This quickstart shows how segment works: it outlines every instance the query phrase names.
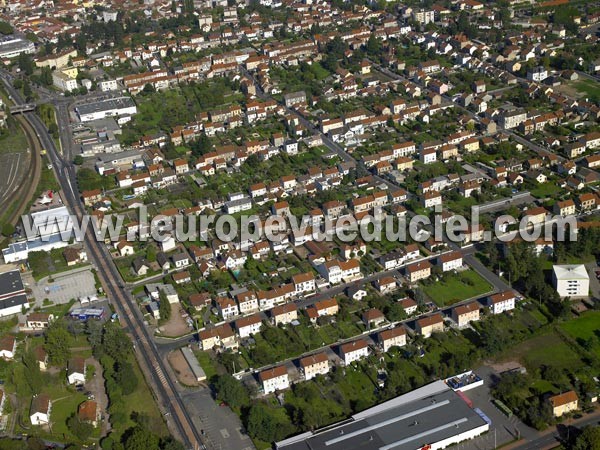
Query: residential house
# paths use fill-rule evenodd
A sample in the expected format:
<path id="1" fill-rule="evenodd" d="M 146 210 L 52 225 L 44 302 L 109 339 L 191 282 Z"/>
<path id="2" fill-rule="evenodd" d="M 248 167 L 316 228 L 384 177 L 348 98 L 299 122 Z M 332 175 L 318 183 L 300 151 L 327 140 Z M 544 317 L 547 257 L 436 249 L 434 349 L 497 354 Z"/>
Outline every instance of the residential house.
<path id="1" fill-rule="evenodd" d="M 310 294 L 314 293 L 315 289 L 315 279 L 313 274 L 309 272 L 298 274 L 292 277 L 292 281 L 294 288 L 296 294 L 304 294 L 302 293 Z"/>
<path id="2" fill-rule="evenodd" d="M 467 326 L 470 322 L 474 321 L 478 321 L 480 317 L 479 312 L 479 304 L 476 302 L 470 302 L 453 308 L 452 313 L 453 320 L 457 323 L 460 328 Z"/>
<path id="3" fill-rule="evenodd" d="M 492 295 L 488 298 L 488 305 L 492 314 L 499 314 L 506 311 L 510 311 L 515 308 L 516 296 L 512 291 L 504 291 L 499 293 Z"/>
<path id="4" fill-rule="evenodd" d="M 324 375 L 328 373 L 330 369 L 329 360 L 326 352 L 321 352 L 300 359 L 299 364 L 305 379 L 307 381 L 319 375 Z"/>
<path id="5" fill-rule="evenodd" d="M 412 284 L 420 280 L 428 278 L 431 274 L 431 264 L 428 260 L 424 260 L 419 262 L 408 265 L 405 269 L 406 275 L 408 279 Z"/>
<path id="6" fill-rule="evenodd" d="M 4 335 L 0 340 L 0 358 L 7 360 L 11 360 L 14 358 L 17 344 L 16 338 L 11 335 Z"/>
<path id="7" fill-rule="evenodd" d="M 238 305 L 235 300 L 228 297 L 219 297 L 216 301 L 216 305 L 217 309 L 223 320 L 227 320 L 231 318 L 240 314 Z"/>
<path id="8" fill-rule="evenodd" d="M 88 423 L 94 427 L 97 427 L 100 422 L 101 416 L 100 409 L 96 401 L 92 400 L 87 400 L 80 404 L 78 408 L 77 417 L 81 423 Z"/>
<path id="9" fill-rule="evenodd" d="M 32 330 L 40 330 L 48 328 L 49 324 L 54 320 L 54 315 L 50 313 L 36 312 L 27 315 L 26 320 L 26 328 Z"/>
<path id="10" fill-rule="evenodd" d="M 30 408 L 30 421 L 32 425 L 46 425 L 50 423 L 50 418 L 52 407 L 52 402 L 50 398 L 47 394 L 38 394 L 33 397 Z"/>
<path id="11" fill-rule="evenodd" d="M 289 388 L 289 378 L 286 366 L 282 365 L 261 371 L 258 376 L 265 394 L 268 394 Z"/>
<path id="12" fill-rule="evenodd" d="M 203 351 L 214 349 L 213 348 L 217 347 L 225 349 L 235 349 L 239 346 L 233 330 L 228 323 L 212 328 L 203 330 L 198 333 L 199 339 Z"/>
<path id="13" fill-rule="evenodd" d="M 379 332 L 377 336 L 379 344 L 383 352 L 387 352 L 393 347 L 401 347 L 406 345 L 406 329 L 400 325 L 396 327 Z"/>
<path id="14" fill-rule="evenodd" d="M 241 318 L 235 321 L 235 327 L 240 338 L 244 338 L 259 333 L 262 326 L 262 322 L 260 316 L 257 314 L 253 314 L 253 315 Z"/>
<path id="15" fill-rule="evenodd" d="M 367 310 L 362 313 L 362 320 L 368 330 L 372 326 L 377 327 L 386 321 L 385 316 L 380 310 L 373 308 Z"/>
<path id="16" fill-rule="evenodd" d="M 560 417 L 564 415 L 577 410 L 579 406 L 578 401 L 578 395 L 573 391 L 572 390 L 556 395 L 551 396 L 548 400 L 552 408 L 552 412 L 554 417 Z"/>
<path id="17" fill-rule="evenodd" d="M 339 352 L 345 366 L 347 366 L 354 362 L 366 357 L 369 355 L 369 348 L 366 340 L 362 339 L 360 339 L 344 344 L 339 347 Z"/>
<path id="18" fill-rule="evenodd" d="M 283 305 L 277 306 L 270 310 L 270 314 L 272 322 L 276 326 L 290 323 L 298 318 L 298 309 L 295 303 L 288 303 Z"/>
<path id="19" fill-rule="evenodd" d="M 86 380 L 85 378 L 86 372 L 85 359 L 81 357 L 73 357 L 68 361 L 67 378 L 69 384 L 84 384 Z"/>
<path id="20" fill-rule="evenodd" d="M 463 261 L 462 254 L 457 251 L 453 251 L 440 255 L 437 259 L 437 264 L 442 268 L 442 272 L 445 272 L 460 269 L 463 265 Z"/>
<path id="21" fill-rule="evenodd" d="M 407 297 L 402 299 L 398 300 L 399 303 L 402 308 L 407 316 L 410 316 L 416 313 L 418 309 L 418 305 L 416 301 L 411 298 Z"/>
<path id="22" fill-rule="evenodd" d="M 442 315 L 439 313 L 438 313 L 422 318 L 416 321 L 416 332 L 420 334 L 425 338 L 429 338 L 433 333 L 440 332 L 444 332 L 444 323 Z"/>
<path id="23" fill-rule="evenodd" d="M 315 323 L 319 317 L 329 316 L 333 316 L 337 314 L 339 310 L 339 306 L 337 301 L 334 297 L 316 302 L 311 306 L 306 309 L 307 314 L 311 322 Z"/>
<path id="24" fill-rule="evenodd" d="M 247 314 L 255 312 L 259 310 L 258 299 L 256 295 L 253 291 L 245 291 L 245 292 L 237 294 L 235 298 L 238 304 L 240 314 Z"/>

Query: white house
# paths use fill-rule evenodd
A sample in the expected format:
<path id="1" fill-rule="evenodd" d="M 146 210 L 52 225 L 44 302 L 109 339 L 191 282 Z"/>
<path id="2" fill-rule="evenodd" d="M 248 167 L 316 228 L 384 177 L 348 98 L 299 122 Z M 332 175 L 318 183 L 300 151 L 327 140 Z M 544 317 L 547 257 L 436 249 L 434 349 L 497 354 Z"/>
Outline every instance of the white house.
<path id="1" fill-rule="evenodd" d="M 232 317 L 236 316 L 240 314 L 239 308 L 236 302 L 232 299 L 228 297 L 221 297 L 216 300 L 216 305 L 220 315 L 225 321 Z"/>
<path id="2" fill-rule="evenodd" d="M 344 344 L 340 346 L 340 356 L 343 360 L 346 366 L 369 355 L 369 348 L 367 342 L 363 339 L 358 339 L 358 340 Z"/>
<path id="3" fill-rule="evenodd" d="M 10 360 L 14 358 L 17 343 L 15 337 L 10 335 L 6 335 L 0 339 L 0 357 L 6 360 Z"/>
<path id="4" fill-rule="evenodd" d="M 69 360 L 68 364 L 67 375 L 68 383 L 72 385 L 73 384 L 84 384 L 86 380 L 85 381 L 86 370 L 85 363 L 85 359 L 81 357 L 74 357 Z"/>
<path id="5" fill-rule="evenodd" d="M 296 294 L 307 293 L 311 293 L 315 291 L 315 279 L 313 273 L 303 273 L 292 276 L 292 282 L 294 286 Z"/>
<path id="6" fill-rule="evenodd" d="M 492 313 L 495 314 L 499 314 L 503 312 L 513 310 L 515 307 L 515 302 L 516 298 L 515 294 L 511 291 L 506 291 L 490 296 L 488 300 L 488 304 Z"/>
<path id="7" fill-rule="evenodd" d="M 276 391 L 286 389 L 290 386 L 289 382 L 289 378 L 286 366 L 278 366 L 263 371 L 259 373 L 259 380 L 260 380 L 265 394 L 269 394 Z"/>
<path id="8" fill-rule="evenodd" d="M 355 280 L 361 278 L 360 265 L 359 261 L 355 259 L 351 259 L 347 261 L 332 260 L 324 263 L 318 266 L 318 269 L 321 274 L 329 283 L 334 284 L 342 282 L 350 282 Z"/>
<path id="9" fill-rule="evenodd" d="M 33 425 L 41 425 L 48 424 L 50 421 L 51 410 L 52 404 L 51 400 L 49 396 L 45 394 L 40 394 L 33 397 L 32 399 L 30 411 L 30 420 Z"/>
<path id="10" fill-rule="evenodd" d="M 240 338 L 244 338 L 259 333 L 262 325 L 261 317 L 257 314 L 253 315 L 236 320 L 235 327 L 237 331 Z"/>
<path id="11" fill-rule="evenodd" d="M 451 271 L 452 270 L 456 270 L 462 267 L 463 263 L 462 254 L 457 251 L 453 251 L 440 255 L 437 260 L 438 265 L 441 266 L 443 272 Z"/>

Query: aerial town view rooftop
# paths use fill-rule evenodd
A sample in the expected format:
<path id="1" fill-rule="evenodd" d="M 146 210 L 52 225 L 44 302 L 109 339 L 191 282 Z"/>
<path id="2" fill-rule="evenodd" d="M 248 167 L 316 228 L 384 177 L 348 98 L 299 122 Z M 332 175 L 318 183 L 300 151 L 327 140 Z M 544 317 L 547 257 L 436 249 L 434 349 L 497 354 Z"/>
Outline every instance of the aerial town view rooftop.
<path id="1" fill-rule="evenodd" d="M 79 449 L 128 450 L 436 450 L 441 449 L 600 450 L 600 0 L 59 0 L 55 1 L 5 0 L 0 6 L 0 396 L 0 450 Z"/>

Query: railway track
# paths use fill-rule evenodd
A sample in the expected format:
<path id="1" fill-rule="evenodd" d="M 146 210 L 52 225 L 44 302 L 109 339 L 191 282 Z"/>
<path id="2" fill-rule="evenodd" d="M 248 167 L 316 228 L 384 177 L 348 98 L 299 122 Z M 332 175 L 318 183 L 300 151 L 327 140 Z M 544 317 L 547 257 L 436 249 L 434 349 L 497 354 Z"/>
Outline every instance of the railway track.
<path id="1" fill-rule="evenodd" d="M 116 310 L 133 339 L 138 361 L 142 367 L 144 373 L 151 377 L 145 381 L 155 386 L 154 393 L 165 417 L 172 417 L 172 423 L 171 430 L 177 439 L 188 444 L 191 449 L 199 449 L 202 443 L 193 426 L 189 417 L 176 393 L 176 388 L 170 376 L 163 370 L 160 358 L 156 349 L 152 344 L 148 330 L 142 324 L 141 330 L 139 324 L 144 322 L 136 303 L 129 294 L 123 292 L 121 277 L 114 265 L 108 262 L 110 258 L 105 249 L 96 239 L 91 229 L 87 229 L 85 241 L 98 270 L 101 275 L 100 279 Z M 73 205 L 72 209 L 81 220 L 82 214 L 81 205 Z"/>
<path id="2" fill-rule="evenodd" d="M 19 206 L 6 218 L 2 221 L 8 223 L 16 225 L 20 217 L 24 213 L 29 201 L 35 193 L 40 179 L 41 171 L 41 146 L 31 126 L 28 121 L 20 117 L 16 117 L 25 134 L 31 150 L 31 156 L 29 166 L 21 184 L 11 197 L 5 201 L 0 207 L 4 210 L 8 209 L 13 201 L 20 200 Z"/>

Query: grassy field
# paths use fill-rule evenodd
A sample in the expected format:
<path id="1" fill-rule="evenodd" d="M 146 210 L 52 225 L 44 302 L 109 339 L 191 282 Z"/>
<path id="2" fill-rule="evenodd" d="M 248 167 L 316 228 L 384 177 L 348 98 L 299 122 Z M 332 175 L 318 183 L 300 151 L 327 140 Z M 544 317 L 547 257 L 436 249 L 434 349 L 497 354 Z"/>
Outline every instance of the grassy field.
<path id="1" fill-rule="evenodd" d="M 556 184 L 551 182 L 546 183 L 538 184 L 535 188 L 530 191 L 533 196 L 537 198 L 544 198 L 554 196 L 563 190 Z"/>
<path id="2" fill-rule="evenodd" d="M 423 291 L 439 306 L 444 306 L 451 305 L 460 301 L 470 298 L 485 294 L 491 290 L 492 286 L 473 270 L 467 270 L 456 274 L 447 274 L 438 282 L 434 282 L 423 286 Z"/>
<path id="3" fill-rule="evenodd" d="M 600 311 L 591 311 L 586 313 L 585 313 L 579 318 L 566 322 L 560 326 L 561 328 L 574 338 L 588 339 L 597 335 L 600 331 Z"/>
<path id="4" fill-rule="evenodd" d="M 519 360 L 530 370 L 534 370 L 549 364 L 559 369 L 577 369 L 583 365 L 579 355 L 556 334 L 554 333 L 547 333 L 530 339 L 511 350 L 510 358 Z"/>
<path id="5" fill-rule="evenodd" d="M 598 99 L 600 98 L 600 83 L 596 81 L 589 79 L 583 79 L 576 81 L 573 85 L 577 91 L 588 97 Z"/>

